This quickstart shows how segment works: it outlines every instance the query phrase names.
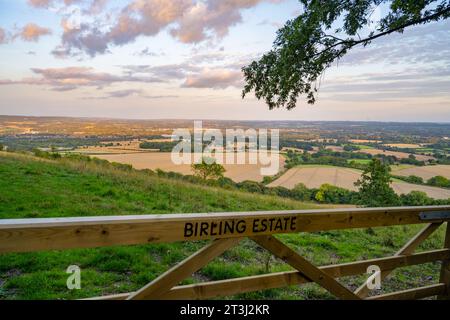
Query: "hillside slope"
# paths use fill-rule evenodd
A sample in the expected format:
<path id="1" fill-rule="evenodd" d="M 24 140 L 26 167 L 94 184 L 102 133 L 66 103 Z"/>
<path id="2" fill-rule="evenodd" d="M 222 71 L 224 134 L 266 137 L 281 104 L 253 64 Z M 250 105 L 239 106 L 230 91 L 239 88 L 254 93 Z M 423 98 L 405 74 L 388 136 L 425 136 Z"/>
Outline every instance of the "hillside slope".
<path id="1" fill-rule="evenodd" d="M 279 210 L 316 208 L 320 206 L 279 198 L 193 185 L 180 181 L 163 179 L 148 173 L 89 162 L 64 159 L 54 161 L 35 158 L 27 155 L 0 153 L 0 218 L 7 218 L 137 214 L 229 211 Z M 0 299 L 70 299 L 132 291 L 144 285 L 171 266 L 202 246 L 203 242 L 189 243 L 161 244 L 134 246 L 0 255 Z M 309 234 L 291 234 L 279 237 L 316 264 L 328 264 L 382 256 L 392 253 L 399 247 L 417 230 L 418 226 L 375 229 L 370 231 L 358 230 Z M 268 272 L 291 270 L 288 266 L 273 258 L 250 241 L 243 241 L 241 245 L 231 250 L 211 263 L 184 283 L 228 278 Z M 396 272 L 392 280 L 382 288 L 386 291 L 431 283 L 436 280 L 439 268 L 437 264 L 402 269 Z M 327 292 L 315 285 L 279 289 L 241 295 L 236 298 L 276 298 L 293 299 L 332 298 Z M 68 290 L 65 283 L 68 276 L 65 271 L 69 265 L 78 265 L 81 269 L 81 290 Z M 423 248 L 437 248 L 442 246 L 442 230 L 424 244 Z M 343 279 L 348 286 L 355 287 L 363 280 L 360 276 Z"/>
<path id="2" fill-rule="evenodd" d="M 109 215 L 167 213 L 183 213 L 237 211 L 278 210 L 317 208 L 319 206 L 279 198 L 201 186 L 179 181 L 165 179 L 134 170 L 130 171 L 91 162 L 63 159 L 56 161 L 46 160 L 25 155 L 0 152 L 0 203 L 0 218 L 75 216 L 96 215 Z"/>

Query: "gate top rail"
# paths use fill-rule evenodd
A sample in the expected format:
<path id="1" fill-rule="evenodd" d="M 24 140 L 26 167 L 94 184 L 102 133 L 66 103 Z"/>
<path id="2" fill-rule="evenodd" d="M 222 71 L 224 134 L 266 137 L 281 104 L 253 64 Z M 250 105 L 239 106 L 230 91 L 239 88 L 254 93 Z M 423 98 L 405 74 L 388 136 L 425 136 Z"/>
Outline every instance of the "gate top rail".
<path id="1" fill-rule="evenodd" d="M 0 253 L 15 252 L 27 252 L 43 250 L 54 250 L 76 248 L 84 248 L 164 242 L 188 241 L 276 234 L 284 233 L 307 232 L 412 224 L 450 221 L 450 206 L 429 206 L 423 207 L 361 208 L 278 211 L 176 214 L 119 216 L 76 217 L 72 218 L 5 219 L 0 219 Z"/>

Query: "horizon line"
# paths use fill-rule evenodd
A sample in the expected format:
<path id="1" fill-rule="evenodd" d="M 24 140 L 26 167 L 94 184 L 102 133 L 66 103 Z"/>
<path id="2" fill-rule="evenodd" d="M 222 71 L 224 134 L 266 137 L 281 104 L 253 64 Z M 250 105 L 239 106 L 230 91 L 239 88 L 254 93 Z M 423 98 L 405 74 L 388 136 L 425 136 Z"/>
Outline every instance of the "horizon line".
<path id="1" fill-rule="evenodd" d="M 426 121 L 404 121 L 400 120 L 394 121 L 372 120 L 297 120 L 287 119 L 283 120 L 245 119 L 240 120 L 232 119 L 201 118 L 133 118 L 111 117 L 83 116 L 47 116 L 25 115 L 10 115 L 0 114 L 0 117 L 17 117 L 40 118 L 58 118 L 77 119 L 110 120 L 139 121 L 209 121 L 219 121 L 226 122 L 224 121 L 235 122 L 327 122 L 331 123 L 336 122 L 368 123 L 398 123 L 415 124 L 419 123 L 428 124 L 441 124 L 450 125 L 450 121 L 446 122 Z"/>

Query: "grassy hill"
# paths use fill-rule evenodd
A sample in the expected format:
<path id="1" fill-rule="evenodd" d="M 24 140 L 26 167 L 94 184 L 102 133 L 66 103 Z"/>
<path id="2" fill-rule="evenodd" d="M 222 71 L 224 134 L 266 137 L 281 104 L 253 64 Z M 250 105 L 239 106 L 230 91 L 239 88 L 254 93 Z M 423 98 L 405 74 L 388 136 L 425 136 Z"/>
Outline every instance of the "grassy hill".
<path id="1" fill-rule="evenodd" d="M 31 218 L 134 214 L 272 210 L 319 208 L 316 204 L 298 202 L 271 196 L 265 196 L 189 184 L 185 182 L 160 178 L 147 172 L 128 169 L 121 166 L 67 159 L 51 160 L 37 158 L 27 155 L 0 152 L 0 218 Z M 171 266 L 202 246 L 205 242 L 160 244 L 92 249 L 88 249 L 0 255 L 0 299 L 70 299 L 132 291 L 144 285 Z M 316 264 L 328 264 L 384 256 L 392 253 L 417 231 L 418 226 L 412 226 L 306 234 L 290 234 L 279 237 Z M 250 241 L 244 241 L 241 245 L 224 254 L 184 283 L 188 283 L 286 270 L 291 270 L 288 266 L 273 258 Z M 384 287 L 384 291 L 432 283 L 438 276 L 439 265 L 435 264 L 400 269 Z M 313 284 L 305 286 L 279 289 L 241 295 L 235 298 L 311 299 L 316 298 L 332 298 L 327 292 Z M 81 266 L 81 290 L 69 291 L 66 287 L 66 270 L 69 265 Z M 440 248 L 442 244 L 442 229 L 423 245 L 422 249 Z M 347 277 L 343 282 L 354 288 L 362 282 L 363 277 Z"/>

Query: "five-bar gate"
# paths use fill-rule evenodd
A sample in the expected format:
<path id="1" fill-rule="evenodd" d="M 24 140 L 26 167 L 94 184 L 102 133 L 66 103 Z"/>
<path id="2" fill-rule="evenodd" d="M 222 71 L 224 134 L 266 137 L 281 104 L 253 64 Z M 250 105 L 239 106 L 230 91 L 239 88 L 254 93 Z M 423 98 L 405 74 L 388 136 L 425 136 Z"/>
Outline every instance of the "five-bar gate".
<path id="1" fill-rule="evenodd" d="M 92 298 L 113 300 L 138 299 L 204 299 L 241 293 L 315 282 L 340 299 L 369 299 L 373 300 L 390 299 L 418 299 L 435 296 L 441 299 L 450 299 L 450 228 L 447 222 L 444 248 L 415 254 L 415 249 L 442 224 L 450 220 L 450 206 L 433 206 L 429 207 L 404 207 L 360 209 L 309 210 L 274 212 L 183 214 L 39 219 L 20 219 L 0 220 L 0 253 L 66 249 L 183 241 L 212 240 L 206 246 L 167 271 L 136 292 Z M 317 267 L 275 237 L 275 234 L 389 226 L 409 224 L 424 224 L 423 229 L 409 241 L 393 256 L 369 260 Z M 180 286 L 179 283 L 200 269 L 216 257 L 236 245 L 244 238 L 249 238 L 296 270 L 292 271 L 252 276 Z M 437 284 L 392 293 L 368 297 L 369 291 L 365 283 L 354 292 L 341 284 L 336 278 L 366 273 L 368 266 L 376 265 L 381 269 L 380 278 L 385 278 L 396 268 L 427 263 L 442 260 L 440 280 Z"/>

